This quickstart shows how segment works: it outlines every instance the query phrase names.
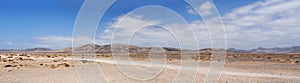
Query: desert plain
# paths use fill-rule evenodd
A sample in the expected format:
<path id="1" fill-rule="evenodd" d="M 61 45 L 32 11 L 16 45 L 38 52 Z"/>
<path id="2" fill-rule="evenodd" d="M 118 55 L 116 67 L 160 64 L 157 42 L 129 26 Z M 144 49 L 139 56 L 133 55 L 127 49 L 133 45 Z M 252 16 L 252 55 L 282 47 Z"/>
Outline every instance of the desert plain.
<path id="1" fill-rule="evenodd" d="M 180 71 L 178 69 L 170 67 L 164 67 L 162 71 L 157 75 L 150 79 L 146 80 L 140 80 L 128 77 L 123 73 L 119 71 L 114 62 L 112 54 L 94 54 L 95 61 L 83 60 L 75 60 L 73 55 L 70 53 L 1 53 L 0 56 L 0 83 L 80 83 L 82 80 L 79 75 L 80 75 L 77 68 L 78 64 L 95 64 L 101 67 L 102 74 L 106 80 L 106 82 L 115 83 L 138 83 L 142 82 L 157 83 L 169 83 L 174 82 L 176 77 Z M 218 83 L 300 83 L 300 62 L 300 54 L 262 54 L 240 53 L 228 53 L 226 57 L 225 64 L 219 79 Z M 199 70 L 195 75 L 196 78 L 193 80 L 187 80 L 197 83 L 203 83 L 210 65 L 210 55 L 206 54 L 202 54 L 199 58 L 194 61 L 199 62 Z M 176 58 L 179 55 L 168 55 L 167 65 L 176 65 L 180 64 L 180 59 Z M 132 61 L 148 61 L 143 57 L 136 57 L 139 55 L 131 55 Z M 182 74 L 181 78 L 185 79 L 189 79 L 193 78 L 193 75 L 188 75 L 190 73 L 187 72 L 186 75 Z M 181 72 L 189 71 L 184 69 Z M 137 73 L 144 71 L 136 71 Z M 125 63 L 120 65 L 126 65 Z M 143 66 L 142 64 L 137 66 Z"/>

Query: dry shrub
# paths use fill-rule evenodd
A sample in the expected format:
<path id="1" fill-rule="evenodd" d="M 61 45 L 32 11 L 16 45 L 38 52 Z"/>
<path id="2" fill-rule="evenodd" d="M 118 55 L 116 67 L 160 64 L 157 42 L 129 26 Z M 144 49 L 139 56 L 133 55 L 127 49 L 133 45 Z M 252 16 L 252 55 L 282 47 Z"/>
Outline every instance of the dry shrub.
<path id="1" fill-rule="evenodd" d="M 54 69 L 60 67 L 57 65 L 52 64 L 50 68 Z"/>
<path id="2" fill-rule="evenodd" d="M 84 64 L 88 62 L 87 60 L 81 60 L 83 64 L 84 62 Z"/>
<path id="3" fill-rule="evenodd" d="M 63 63 L 65 67 L 70 67 L 70 65 L 66 63 Z"/>

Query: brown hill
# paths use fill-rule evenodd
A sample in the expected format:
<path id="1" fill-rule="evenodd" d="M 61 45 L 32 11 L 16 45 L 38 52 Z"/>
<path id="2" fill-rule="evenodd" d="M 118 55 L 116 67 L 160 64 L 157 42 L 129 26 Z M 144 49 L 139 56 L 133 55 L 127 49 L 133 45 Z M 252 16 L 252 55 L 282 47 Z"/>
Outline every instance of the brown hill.
<path id="1" fill-rule="evenodd" d="M 89 44 L 84 45 L 79 47 L 71 48 L 66 48 L 58 50 L 53 51 L 53 52 L 70 53 L 72 52 L 72 50 L 75 52 L 92 53 L 92 52 L 99 53 L 107 53 L 118 52 L 116 53 L 120 52 L 125 53 L 123 52 L 138 53 L 148 53 L 151 49 L 152 48 L 158 48 L 156 47 L 140 47 L 132 45 L 117 44 L 105 45 Z M 178 48 L 163 47 L 162 50 L 163 48 L 165 52 L 177 52 L 182 50 Z"/>

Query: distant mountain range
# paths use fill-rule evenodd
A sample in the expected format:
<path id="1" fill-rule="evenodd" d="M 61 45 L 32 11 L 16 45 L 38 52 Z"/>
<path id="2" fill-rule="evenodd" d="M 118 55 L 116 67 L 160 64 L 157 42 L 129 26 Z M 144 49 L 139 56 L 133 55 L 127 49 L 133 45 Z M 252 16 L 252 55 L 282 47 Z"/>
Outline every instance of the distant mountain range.
<path id="1" fill-rule="evenodd" d="M 52 52 L 67 53 L 71 53 L 73 49 L 78 52 L 91 52 L 102 53 L 121 52 L 127 52 L 129 51 L 131 53 L 147 53 L 151 51 L 152 53 L 153 49 L 150 48 L 159 48 L 157 47 L 140 47 L 132 45 L 115 44 L 109 45 L 103 45 L 91 44 L 87 44 L 82 46 L 73 48 L 66 48 L 57 50 L 53 50 L 48 48 L 40 48 L 22 49 L 17 49 L 19 50 L 13 49 L 0 49 L 0 52 Z M 266 48 L 260 47 L 255 49 L 247 50 L 241 50 L 233 48 L 231 48 L 227 49 L 227 52 L 232 53 L 262 53 L 260 54 L 267 53 L 271 54 L 288 53 L 300 53 L 300 46 L 292 46 L 294 47 L 274 48 Z M 162 50 L 168 53 L 178 53 L 182 50 L 183 51 L 192 51 L 207 52 L 211 52 L 212 49 L 211 48 L 207 48 L 198 50 L 193 50 L 181 49 L 177 48 L 163 47 Z M 112 48 L 113 47 L 115 48 Z"/>
<path id="2" fill-rule="evenodd" d="M 273 54 L 288 53 L 300 53 L 300 46 L 291 46 L 293 47 L 289 47 L 279 48 L 280 47 L 272 48 L 266 48 L 260 47 L 255 49 L 247 50 L 238 50 L 233 48 L 229 48 L 228 50 L 233 52 L 240 53 L 266 53 Z"/>
<path id="3" fill-rule="evenodd" d="M 50 52 L 54 51 L 54 50 L 47 48 L 31 48 L 29 49 L 0 49 L 0 52 Z"/>

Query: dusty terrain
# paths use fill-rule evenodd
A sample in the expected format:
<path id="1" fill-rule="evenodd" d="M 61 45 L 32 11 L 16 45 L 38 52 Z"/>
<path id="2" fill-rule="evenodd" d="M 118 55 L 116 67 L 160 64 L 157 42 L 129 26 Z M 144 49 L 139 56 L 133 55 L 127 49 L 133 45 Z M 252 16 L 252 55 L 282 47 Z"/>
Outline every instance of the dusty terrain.
<path id="1" fill-rule="evenodd" d="M 58 54 L 60 53 L 2 53 L 0 61 L 0 83 L 79 83 L 80 81 L 79 76 L 77 75 L 74 58 L 72 54 L 64 53 Z M 221 83 L 300 83 L 300 62 L 300 54 L 228 54 L 227 57 L 224 69 L 219 81 Z M 121 82 L 132 83 L 138 82 L 163 83 L 169 83 L 174 81 L 180 70 L 175 67 L 179 67 L 180 61 L 177 55 L 168 55 L 167 66 L 162 72 L 150 80 L 144 81 L 136 80 L 128 77 L 121 72 L 117 69 L 113 60 L 113 57 L 108 54 L 97 54 L 95 60 L 76 60 L 83 64 L 95 64 L 101 66 L 105 78 L 108 82 L 117 83 Z M 198 72 L 196 76 L 195 82 L 204 82 L 205 77 L 208 69 L 209 69 L 210 57 L 209 55 L 201 55 L 199 59 L 194 61 L 199 62 L 201 67 L 197 68 Z M 149 59 L 144 59 L 145 56 L 131 55 L 135 61 L 146 61 Z M 181 75 L 183 79 L 189 79 L 194 77 L 187 72 Z M 128 65 L 126 62 L 120 65 Z M 138 66 L 148 66 L 146 65 L 142 64 Z M 182 71 L 187 71 L 189 70 L 182 69 Z"/>

